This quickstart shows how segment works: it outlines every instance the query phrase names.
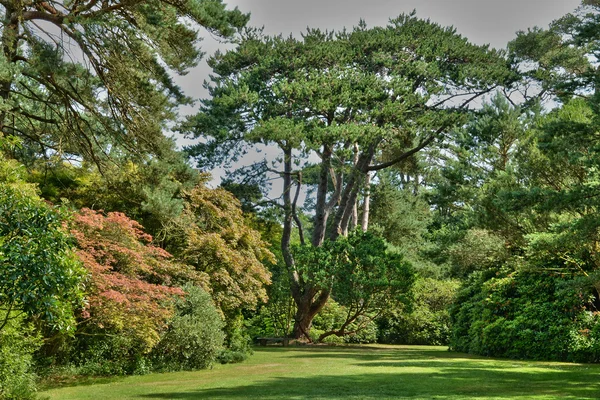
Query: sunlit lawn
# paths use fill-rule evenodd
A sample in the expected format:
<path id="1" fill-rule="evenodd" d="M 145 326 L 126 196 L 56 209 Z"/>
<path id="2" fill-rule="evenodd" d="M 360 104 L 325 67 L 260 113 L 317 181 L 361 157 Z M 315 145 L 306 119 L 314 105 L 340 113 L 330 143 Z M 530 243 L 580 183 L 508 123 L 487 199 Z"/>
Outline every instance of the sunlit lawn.
<path id="1" fill-rule="evenodd" d="M 251 399 L 376 399 L 399 398 L 426 399 L 503 399 L 512 398 L 535 399 L 600 399 L 600 365 L 590 365 L 487 359 L 449 352 L 442 347 L 398 346 L 365 346 L 361 347 L 278 347 L 258 348 L 249 360 L 241 364 L 218 366 L 211 370 L 149 375 L 87 382 L 85 385 L 57 388 L 42 392 L 43 396 L 61 400 L 76 399 Z"/>

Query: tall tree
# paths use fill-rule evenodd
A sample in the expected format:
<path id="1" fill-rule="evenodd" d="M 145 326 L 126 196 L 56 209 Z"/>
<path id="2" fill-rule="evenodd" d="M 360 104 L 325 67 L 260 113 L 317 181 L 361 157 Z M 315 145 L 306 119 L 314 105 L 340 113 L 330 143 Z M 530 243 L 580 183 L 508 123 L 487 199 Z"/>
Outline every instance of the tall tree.
<path id="1" fill-rule="evenodd" d="M 105 1 L 87 0 L 64 1 L 58 0 L 25 2 L 14 0 L 2 0 L 0 4 L 3 15 L 0 33 L 0 134 L 20 137 L 34 156 L 56 154 L 66 157 L 82 156 L 98 163 L 117 148 L 131 153 L 146 152 L 159 153 L 163 140 L 162 131 L 176 116 L 176 107 L 190 101 L 172 80 L 172 74 L 183 74 L 200 59 L 198 28 L 203 27 L 220 37 L 229 37 L 247 22 L 248 16 L 237 10 L 227 10 L 221 0 L 143 1 L 109 0 Z"/>
<path id="2" fill-rule="evenodd" d="M 207 140 L 191 149 L 202 167 L 232 159 L 254 145 L 276 146 L 281 151 L 281 161 L 273 166 L 266 161 L 256 164 L 252 173 L 257 176 L 274 173 L 283 179 L 283 193 L 278 203 L 285 210 L 281 246 L 297 308 L 294 333 L 297 338 L 309 330 L 312 320 L 331 295 L 331 287 L 319 287 L 299 273 L 290 247 L 294 223 L 299 231 L 299 240 L 318 248 L 327 239 L 334 241 L 351 229 L 359 195 L 368 174 L 394 165 L 442 139 L 445 132 L 463 121 L 465 112 L 474 100 L 512 78 L 503 55 L 486 47 L 472 45 L 450 28 L 444 28 L 411 14 L 392 19 L 387 27 L 369 28 L 362 22 L 351 31 L 331 32 L 309 29 L 302 39 L 263 36 L 259 30 L 247 30 L 237 49 L 224 54 L 218 54 L 209 61 L 214 71 L 209 88 L 212 98 L 204 101 L 200 112 L 187 126 L 193 135 Z M 315 178 L 307 181 L 313 193 L 314 215 L 310 236 L 306 235 L 297 211 L 303 176 L 316 170 Z M 318 161 L 309 169 L 311 157 Z"/>

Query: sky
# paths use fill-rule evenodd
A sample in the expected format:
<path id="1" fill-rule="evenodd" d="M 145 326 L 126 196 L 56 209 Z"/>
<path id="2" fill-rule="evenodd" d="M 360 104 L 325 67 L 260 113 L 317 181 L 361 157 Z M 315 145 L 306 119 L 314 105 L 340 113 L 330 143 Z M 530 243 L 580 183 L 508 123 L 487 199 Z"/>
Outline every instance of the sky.
<path id="1" fill-rule="evenodd" d="M 266 34 L 273 35 L 281 34 L 299 36 L 307 27 L 334 30 L 339 30 L 345 27 L 349 29 L 358 24 L 360 18 L 364 19 L 368 26 L 385 26 L 389 19 L 416 9 L 418 17 L 431 20 L 443 26 L 454 26 L 458 32 L 476 44 L 488 44 L 496 48 L 505 48 L 508 42 L 514 38 L 518 30 L 526 30 L 535 26 L 547 27 L 550 22 L 576 9 L 582 0 L 406 0 L 225 0 L 229 8 L 238 7 L 241 11 L 252 14 L 249 25 L 263 27 Z M 185 77 L 177 77 L 176 81 L 183 89 L 186 94 L 196 99 L 207 98 L 207 92 L 201 85 L 211 72 L 204 60 Z M 224 50 L 228 47 L 205 32 L 201 47 L 207 54 L 206 59 L 218 49 Z M 213 184 L 217 184 L 226 172 L 222 169 L 212 170 Z M 195 142 L 188 139 L 177 137 L 178 146 L 183 146 Z M 198 105 L 180 110 L 183 114 L 189 114 L 197 110 Z M 248 155 L 248 159 L 254 160 L 265 157 L 265 153 Z"/>

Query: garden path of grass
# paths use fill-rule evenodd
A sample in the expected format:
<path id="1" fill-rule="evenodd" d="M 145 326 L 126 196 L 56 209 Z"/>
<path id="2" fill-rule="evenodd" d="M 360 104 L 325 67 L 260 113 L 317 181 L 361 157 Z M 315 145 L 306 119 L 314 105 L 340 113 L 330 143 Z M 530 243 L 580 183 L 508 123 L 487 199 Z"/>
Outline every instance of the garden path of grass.
<path id="1" fill-rule="evenodd" d="M 600 399 L 600 365 L 591 365 L 490 359 L 449 352 L 444 347 L 418 346 L 363 346 L 359 347 L 277 347 L 257 348 L 254 355 L 244 363 L 231 365 L 219 365 L 210 370 L 149 375 L 91 381 L 84 385 L 56 388 L 40 393 L 52 399 L 69 400 L 135 399 L 140 400 L 163 399 L 328 399 L 337 400 L 409 398 L 414 399 L 508 399 L 512 398 L 531 399 Z"/>

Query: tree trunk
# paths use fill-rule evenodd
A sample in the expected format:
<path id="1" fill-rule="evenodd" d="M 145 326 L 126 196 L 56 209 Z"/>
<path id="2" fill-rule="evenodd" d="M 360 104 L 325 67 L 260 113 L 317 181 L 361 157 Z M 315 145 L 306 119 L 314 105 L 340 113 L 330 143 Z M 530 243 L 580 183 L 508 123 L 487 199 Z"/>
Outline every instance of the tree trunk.
<path id="1" fill-rule="evenodd" d="M 365 193 L 363 205 L 363 212 L 362 216 L 361 227 L 362 231 L 366 232 L 368 228 L 369 219 L 370 205 L 370 193 L 371 177 L 371 173 L 367 172 L 365 179 Z"/>
<path id="2" fill-rule="evenodd" d="M 297 301 L 297 311 L 294 320 L 294 324 L 292 336 L 296 339 L 300 339 L 305 338 L 310 340 L 310 336 L 309 336 L 313 318 L 315 317 L 310 315 L 310 304 L 307 302 L 303 302 L 299 305 Z"/>
<path id="3" fill-rule="evenodd" d="M 352 215 L 350 225 L 350 230 L 355 230 L 358 224 L 358 197 L 354 202 L 352 213 Z M 359 149 L 358 144 L 354 143 L 354 157 L 353 161 L 354 167 L 356 167 L 358 163 L 359 157 Z M 347 232 L 344 233 L 347 235 Z"/>
<path id="4" fill-rule="evenodd" d="M 324 306 L 329 298 L 330 294 L 330 290 L 321 290 L 315 298 L 318 292 L 311 287 L 306 286 L 302 294 L 298 293 L 292 293 L 297 306 L 297 310 L 295 318 L 293 334 L 293 338 L 300 339 L 304 337 L 310 341 L 310 329 L 314 318 L 321 310 Z"/>
<path id="5" fill-rule="evenodd" d="M 344 234 L 347 230 L 352 213 L 353 207 L 358 195 L 358 191 L 363 177 L 369 170 L 369 166 L 374 156 L 376 147 L 378 143 L 374 143 L 359 156 L 357 164 L 353 169 L 342 193 L 339 207 L 335 215 L 334 222 L 330 228 L 329 235 L 329 239 L 333 241 L 339 236 Z"/>
<path id="6" fill-rule="evenodd" d="M 328 180 L 330 171 L 332 151 L 328 145 L 323 146 L 322 160 L 317 191 L 316 205 L 314 222 L 313 233 L 311 242 L 313 246 L 317 247 L 321 245 L 325 237 L 326 226 L 329 212 L 326 201 L 328 188 Z"/>

